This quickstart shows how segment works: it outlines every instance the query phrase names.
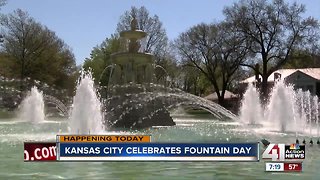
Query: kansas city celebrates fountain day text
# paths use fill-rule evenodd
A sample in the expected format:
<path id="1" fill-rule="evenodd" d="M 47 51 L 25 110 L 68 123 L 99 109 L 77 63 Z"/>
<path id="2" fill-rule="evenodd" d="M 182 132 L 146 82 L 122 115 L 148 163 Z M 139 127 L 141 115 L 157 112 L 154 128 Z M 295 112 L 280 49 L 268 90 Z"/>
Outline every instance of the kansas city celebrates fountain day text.
<path id="1" fill-rule="evenodd" d="M 215 155 L 219 154 L 219 155 L 223 154 L 228 155 L 233 154 L 239 154 L 243 155 L 246 154 L 250 154 L 250 152 L 252 148 L 250 147 L 231 147 L 233 148 L 227 147 L 191 147 L 193 146 L 187 147 L 189 146 L 183 147 L 107 147 L 103 148 L 99 147 L 89 147 L 83 146 L 85 147 L 65 147 L 64 151 L 66 155 L 67 154 L 89 154 L 87 155 L 96 154 L 100 154 L 102 153 L 107 155 L 110 154 L 119 154 L 117 155 L 126 154 L 182 154 L 195 154 L 200 155 L 204 154 L 208 155 L 210 154 Z"/>
<path id="2" fill-rule="evenodd" d="M 220 143 L 216 144 L 208 143 L 161 143 L 151 142 L 151 136 L 129 136 L 74 136 L 72 139 L 71 136 L 58 136 L 58 140 L 57 144 L 58 150 L 57 160 L 83 160 L 82 157 L 88 160 L 92 159 L 103 160 L 111 160 L 115 159 L 124 160 L 143 160 L 147 159 L 152 160 L 164 160 L 158 157 L 169 157 L 165 160 L 188 160 L 188 157 L 193 157 L 193 159 L 201 160 L 205 157 L 212 158 L 209 160 L 228 160 L 232 159 L 237 160 L 249 160 L 256 161 L 258 158 L 258 143 L 237 143 L 233 144 L 227 143 Z M 180 157 L 176 159 L 175 157 Z"/>

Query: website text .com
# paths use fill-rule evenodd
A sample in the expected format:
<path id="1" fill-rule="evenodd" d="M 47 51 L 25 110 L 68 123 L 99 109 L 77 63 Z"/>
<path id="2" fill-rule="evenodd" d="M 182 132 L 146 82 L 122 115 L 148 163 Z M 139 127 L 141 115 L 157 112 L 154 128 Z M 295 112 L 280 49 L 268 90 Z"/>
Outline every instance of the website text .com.
<path id="1" fill-rule="evenodd" d="M 28 151 L 33 151 L 31 150 L 24 150 L 24 160 L 27 161 L 32 161 L 37 160 L 48 159 L 54 157 L 56 157 L 56 146 L 48 146 L 50 147 L 35 148 L 33 153 Z M 34 156 L 31 156 L 32 155 Z"/>

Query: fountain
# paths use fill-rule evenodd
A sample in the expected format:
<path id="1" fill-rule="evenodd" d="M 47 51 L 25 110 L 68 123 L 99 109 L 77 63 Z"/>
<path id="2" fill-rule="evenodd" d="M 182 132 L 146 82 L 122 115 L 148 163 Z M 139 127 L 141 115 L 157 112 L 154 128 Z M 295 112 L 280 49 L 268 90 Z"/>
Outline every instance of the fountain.
<path id="1" fill-rule="evenodd" d="M 302 89 L 294 90 L 294 87 L 290 85 L 286 85 L 284 81 L 280 80 L 281 81 L 277 81 L 270 95 L 270 99 L 266 109 L 261 109 L 261 106 L 256 89 L 250 83 L 247 90 L 244 95 L 241 108 L 240 117 L 240 121 L 245 124 L 259 123 L 263 124 L 263 127 L 274 131 L 285 132 L 287 133 L 294 132 L 297 139 L 299 133 L 307 134 L 313 137 L 315 128 L 317 132 L 315 136 L 319 137 L 319 111 L 318 96 L 312 96 L 309 91 L 303 91 Z"/>
<path id="2" fill-rule="evenodd" d="M 253 84 L 250 83 L 243 97 L 242 104 L 241 102 L 240 117 L 240 121 L 246 124 L 256 125 L 261 123 L 260 121 L 262 120 L 263 116 L 263 112 L 260 101 L 259 97 L 259 93 L 256 89 Z"/>
<path id="3" fill-rule="evenodd" d="M 153 56 L 151 54 L 138 52 L 140 47 L 139 40 L 145 37 L 146 33 L 137 29 L 137 21 L 134 17 L 131 22 L 131 30 L 120 32 L 120 37 L 129 40 L 128 52 L 121 52 L 112 54 L 111 58 L 113 65 L 107 89 L 105 89 L 107 92 L 105 104 L 106 112 L 109 112 L 106 118 L 106 124 L 111 127 L 122 128 L 142 128 L 154 126 L 170 126 L 175 125 L 168 111 L 164 109 L 162 103 L 156 99 L 143 108 L 139 108 L 142 104 L 142 102 L 132 102 L 135 97 L 129 96 L 124 96 L 129 94 L 133 95 L 142 92 L 135 84 L 143 84 L 147 85 L 153 82 L 154 78 Z M 149 115 L 153 111 L 157 111 L 153 118 L 151 118 L 147 121 L 142 121 L 141 117 Z M 111 98 L 118 95 L 122 96 L 118 98 Z M 117 110 L 114 109 L 118 106 Z"/>
<path id="4" fill-rule="evenodd" d="M 295 110 L 295 94 L 293 88 L 294 87 L 288 86 L 287 87 L 283 81 L 277 81 L 273 90 L 271 94 L 269 105 L 267 111 L 267 116 L 268 122 L 271 124 L 268 124 L 272 126 L 277 130 L 283 132 L 287 131 L 288 125 L 292 125 L 295 121 L 294 119 L 296 118 L 294 108 Z M 290 129 L 294 128 L 295 127 L 290 127 Z"/>
<path id="5" fill-rule="evenodd" d="M 22 119 L 24 121 L 35 123 L 39 123 L 44 121 L 45 117 L 44 110 L 44 105 L 43 94 L 35 86 L 31 88 L 31 90 L 26 97 L 22 102 L 19 109 L 20 109 L 20 119 Z"/>
<path id="6" fill-rule="evenodd" d="M 313 105 L 314 103 L 313 110 L 314 113 L 313 118 L 315 119 L 313 119 L 317 127 L 317 137 L 319 137 L 319 115 L 318 117 L 319 113 L 319 105 L 318 98 L 319 97 L 315 96 L 313 98 Z"/>
<path id="7" fill-rule="evenodd" d="M 137 21 L 134 17 L 131 22 L 131 30 L 120 32 L 120 37 L 127 39 L 129 43 L 127 52 L 119 52 L 111 55 L 112 65 L 109 67 L 112 67 L 107 87 L 100 87 L 105 108 L 105 117 L 106 123 L 109 128 L 129 128 L 138 129 L 156 126 L 174 126 L 175 124 L 169 112 L 170 109 L 180 106 L 188 106 L 194 108 L 201 108 L 210 112 L 220 119 L 231 118 L 231 119 L 236 118 L 234 114 L 215 103 L 211 102 L 199 97 L 189 94 L 177 89 L 173 89 L 159 84 L 155 84 L 155 68 L 159 68 L 159 66 L 154 64 L 153 56 L 148 53 L 143 53 L 139 52 L 140 45 L 139 40 L 146 37 L 146 33 L 137 29 Z"/>
<path id="8" fill-rule="evenodd" d="M 70 118 L 69 119 L 69 123 L 70 133 L 75 134 L 98 134 L 104 131 L 103 121 L 103 117 L 101 109 L 101 104 L 97 96 L 96 91 L 94 87 L 94 82 L 92 78 L 91 73 L 86 73 L 86 74 L 82 72 L 81 79 L 77 85 L 76 94 L 73 99 L 73 105 Z"/>
<path id="9" fill-rule="evenodd" d="M 44 101 L 47 106 L 46 110 L 55 118 L 67 117 L 69 125 L 69 132 L 73 134 L 98 134 L 104 131 L 106 126 L 108 129 L 117 128 L 131 128 L 136 129 L 147 128 L 157 126 L 172 126 L 176 125 L 169 112 L 173 109 L 180 107 L 186 107 L 196 109 L 203 109 L 211 113 L 217 118 L 221 120 L 233 119 L 237 118 L 234 114 L 217 104 L 202 98 L 182 91 L 182 90 L 155 83 L 155 69 L 159 68 L 168 74 L 164 68 L 154 63 L 153 55 L 146 53 L 139 52 L 140 45 L 139 40 L 146 37 L 146 33 L 137 29 L 137 21 L 133 17 L 130 30 L 121 32 L 120 36 L 128 40 L 128 51 L 115 53 L 111 55 L 112 64 L 106 67 L 100 76 L 100 80 L 105 75 L 107 70 L 110 69 L 107 86 L 96 86 L 102 96 L 97 96 L 92 77 L 90 73 L 86 74 L 82 73 L 79 81 L 77 85 L 76 94 L 73 98 L 73 103 L 69 114 L 69 106 L 64 105 L 60 100 L 52 95 L 46 95 L 38 91 L 36 87 L 32 88 L 30 95 L 24 100 L 21 106 L 21 118 L 27 121 L 36 122 L 40 122 L 44 120 Z"/>

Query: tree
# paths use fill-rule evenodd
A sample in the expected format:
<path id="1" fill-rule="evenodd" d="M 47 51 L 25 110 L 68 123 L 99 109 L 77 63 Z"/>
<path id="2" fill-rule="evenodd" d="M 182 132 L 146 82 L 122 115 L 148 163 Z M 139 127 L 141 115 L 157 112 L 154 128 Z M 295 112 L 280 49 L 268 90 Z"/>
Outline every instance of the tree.
<path id="1" fill-rule="evenodd" d="M 147 36 L 140 41 L 141 45 L 140 52 L 152 53 L 154 56 L 155 64 L 163 66 L 164 70 L 169 73 L 171 66 L 166 66 L 166 64 L 172 64 L 176 60 L 172 56 L 169 50 L 168 38 L 165 30 L 162 23 L 157 15 L 151 16 L 146 8 L 143 6 L 139 8 L 135 7 L 131 7 L 131 10 L 127 11 L 120 17 L 120 21 L 117 25 L 117 32 L 119 33 L 122 31 L 130 30 L 130 24 L 133 17 L 135 17 L 138 23 L 138 29 L 146 32 Z M 162 70 L 156 69 L 156 79 L 159 80 L 164 77 Z M 126 42 L 121 42 L 124 43 Z"/>
<path id="2" fill-rule="evenodd" d="M 121 47 L 120 41 L 119 37 L 115 34 L 108 38 L 99 45 L 93 48 L 91 52 L 91 57 L 86 59 L 82 67 L 86 70 L 91 69 L 93 74 L 94 79 L 96 84 L 104 85 L 104 86 L 108 85 L 110 69 L 105 68 L 112 64 L 111 59 L 111 54 L 120 51 Z"/>
<path id="3" fill-rule="evenodd" d="M 171 46 L 166 46 L 166 48 L 162 50 L 162 54 L 157 56 L 155 56 L 155 62 L 156 66 L 155 71 L 155 75 L 156 83 L 165 83 L 166 86 L 169 86 L 174 87 L 176 83 L 179 73 L 179 67 L 177 59 L 173 50 L 173 45 L 169 45 Z"/>
<path id="4" fill-rule="evenodd" d="M 69 47 L 51 31 L 46 27 L 37 22 L 27 14 L 27 13 L 19 9 L 10 14 L 1 17 L 1 23 L 4 28 L 4 41 L 2 44 L 3 49 L 2 50 L 9 58 L 13 62 L 11 67 L 9 67 L 12 71 L 15 77 L 19 77 L 22 81 L 27 77 L 44 82 L 50 85 L 56 85 L 61 88 L 72 88 L 74 78 L 73 76 L 75 69 L 75 58 Z M 21 80 L 20 88 L 24 91 L 24 84 Z"/>
<path id="5" fill-rule="evenodd" d="M 181 83 L 179 88 L 180 88 L 186 92 L 200 96 L 203 96 L 213 91 L 212 86 L 210 82 L 206 77 L 200 70 L 195 67 L 182 64 L 180 66 L 181 70 L 180 75 L 180 81 L 183 83 Z"/>
<path id="6" fill-rule="evenodd" d="M 165 29 L 163 27 L 162 23 L 157 15 L 155 15 L 151 17 L 149 14 L 148 10 L 143 6 L 139 8 L 133 7 L 132 6 L 130 11 L 126 11 L 120 18 L 120 20 L 118 24 L 117 25 L 117 32 L 119 33 L 122 31 L 130 30 L 131 29 L 130 24 L 133 17 L 135 17 L 138 23 L 138 29 L 139 29 L 146 32 L 147 33 L 147 37 L 141 40 L 141 51 L 144 52 L 152 53 L 156 54 L 161 52 L 161 50 L 166 48 L 168 39 L 166 33 Z"/>
<path id="7" fill-rule="evenodd" d="M 291 54 L 287 62 L 284 64 L 283 68 L 295 68 L 293 69 L 302 68 L 320 68 L 320 52 L 316 50 L 312 51 L 314 52 L 310 52 L 303 50 L 294 50 Z"/>
<path id="8" fill-rule="evenodd" d="M 226 23 L 220 23 L 218 24 L 200 24 L 193 27 L 186 32 L 181 34 L 175 43 L 179 53 L 184 61 L 185 65 L 193 66 L 194 67 L 201 71 L 210 82 L 214 88 L 217 95 L 219 104 L 224 105 L 224 95 L 230 84 L 233 76 L 240 66 L 247 54 L 246 47 L 246 41 L 237 37 L 238 34 L 233 32 L 231 28 Z"/>
<path id="9" fill-rule="evenodd" d="M 7 4 L 7 0 L 0 0 L 0 7 L 5 6 Z"/>
<path id="10" fill-rule="evenodd" d="M 1 7 L 5 5 L 6 5 L 7 1 L 5 0 L 0 0 L 0 7 Z"/>
<path id="11" fill-rule="evenodd" d="M 236 29 L 239 36 L 247 39 L 250 43 L 248 50 L 256 55 L 255 57 L 250 59 L 241 65 L 252 68 L 256 73 L 262 76 L 261 86 L 263 99 L 266 100 L 268 95 L 268 85 L 267 80 L 270 75 L 285 64 L 288 60 L 292 50 L 299 48 L 304 49 L 311 48 L 316 40 L 317 42 L 319 25 L 317 20 L 311 17 L 303 18 L 302 15 L 305 11 L 305 6 L 295 3 L 290 5 L 282 0 L 273 0 L 271 3 L 266 0 L 243 0 L 224 9 L 224 13 L 226 17 L 226 21 Z M 261 66 L 256 66 L 257 63 Z"/>

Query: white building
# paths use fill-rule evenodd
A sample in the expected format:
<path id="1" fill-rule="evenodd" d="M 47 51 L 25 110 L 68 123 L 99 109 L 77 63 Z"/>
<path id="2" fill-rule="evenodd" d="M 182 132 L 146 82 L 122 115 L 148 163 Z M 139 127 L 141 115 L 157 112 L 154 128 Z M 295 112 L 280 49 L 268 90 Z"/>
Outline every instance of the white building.
<path id="1" fill-rule="evenodd" d="M 275 80 L 282 79 L 284 79 L 286 83 L 289 83 L 294 85 L 296 89 L 302 88 L 305 91 L 309 90 L 311 94 L 316 95 L 320 97 L 320 68 L 306 68 L 304 69 L 280 69 L 274 72 L 270 75 L 268 79 L 268 83 L 269 85 L 273 85 Z M 256 81 L 255 76 L 252 76 L 240 82 L 240 83 L 244 84 L 257 82 Z M 261 75 L 260 78 L 262 79 Z"/>

